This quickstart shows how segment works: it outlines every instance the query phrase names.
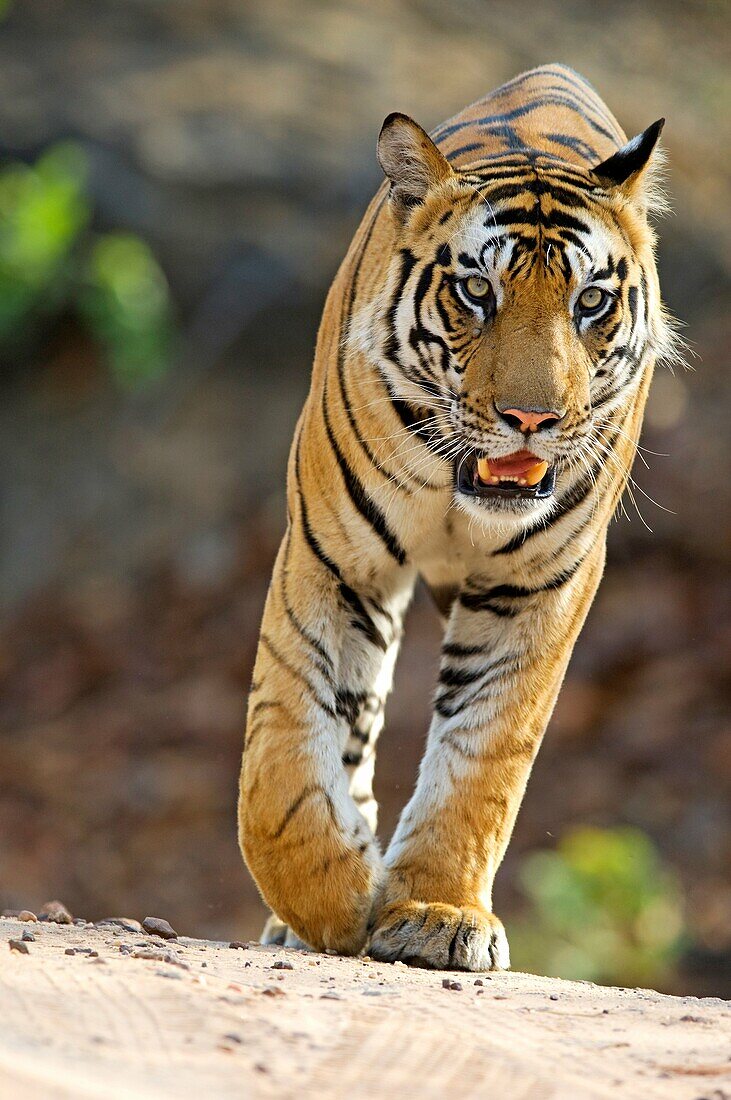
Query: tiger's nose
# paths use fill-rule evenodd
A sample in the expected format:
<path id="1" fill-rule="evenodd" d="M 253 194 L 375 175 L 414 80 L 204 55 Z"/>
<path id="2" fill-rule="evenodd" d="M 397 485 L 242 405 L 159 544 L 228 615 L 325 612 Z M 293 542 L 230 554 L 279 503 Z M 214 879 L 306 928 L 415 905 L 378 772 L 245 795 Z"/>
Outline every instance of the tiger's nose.
<path id="1" fill-rule="evenodd" d="M 496 405 L 496 409 L 502 419 L 512 427 L 517 429 L 525 434 L 536 432 L 552 426 L 560 421 L 566 412 L 512 408 L 503 409 Z"/>

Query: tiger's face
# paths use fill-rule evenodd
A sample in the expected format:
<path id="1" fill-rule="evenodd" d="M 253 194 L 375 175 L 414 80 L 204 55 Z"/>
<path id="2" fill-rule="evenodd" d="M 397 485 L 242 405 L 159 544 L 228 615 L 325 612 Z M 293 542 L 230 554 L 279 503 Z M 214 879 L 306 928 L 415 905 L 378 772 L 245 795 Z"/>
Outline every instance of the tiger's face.
<path id="1" fill-rule="evenodd" d="M 391 198 L 395 224 L 395 247 L 385 290 L 372 317 L 371 346 L 394 394 L 430 412 L 435 451 L 454 462 L 454 491 L 460 506 L 483 517 L 487 513 L 519 516 L 550 510 L 559 483 L 584 466 L 600 445 L 600 429 L 617 405 L 630 398 L 647 352 L 663 338 L 651 321 L 660 314 L 651 234 L 643 206 L 612 180 L 574 166 L 516 157 L 481 175 L 454 172 L 423 131 L 404 133 L 403 116 L 396 116 L 397 145 L 379 146 L 382 163 L 392 181 Z M 405 142 L 408 135 L 418 139 L 418 150 Z M 425 178 L 418 179 L 418 164 L 425 165 Z M 640 140 L 654 145 L 658 133 Z"/>

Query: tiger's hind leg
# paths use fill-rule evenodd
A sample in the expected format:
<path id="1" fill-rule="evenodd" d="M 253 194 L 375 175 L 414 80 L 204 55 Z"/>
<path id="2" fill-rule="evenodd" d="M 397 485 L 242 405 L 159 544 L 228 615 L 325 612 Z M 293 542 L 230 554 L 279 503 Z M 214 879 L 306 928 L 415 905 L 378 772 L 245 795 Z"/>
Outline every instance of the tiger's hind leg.
<path id="1" fill-rule="evenodd" d="M 308 950 L 308 946 L 284 923 L 276 915 L 272 913 L 267 920 L 261 933 L 259 942 L 264 945 L 279 946 Z"/>

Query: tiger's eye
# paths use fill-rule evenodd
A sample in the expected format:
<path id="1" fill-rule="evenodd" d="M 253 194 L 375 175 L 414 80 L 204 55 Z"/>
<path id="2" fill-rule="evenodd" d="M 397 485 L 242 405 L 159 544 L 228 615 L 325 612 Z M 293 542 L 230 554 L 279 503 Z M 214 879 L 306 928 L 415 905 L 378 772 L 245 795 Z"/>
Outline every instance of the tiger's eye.
<path id="1" fill-rule="evenodd" d="M 491 291 L 491 286 L 488 281 L 480 276 L 471 276 L 464 280 L 463 286 L 466 292 L 469 297 L 477 301 L 482 301 L 490 295 Z"/>
<path id="2" fill-rule="evenodd" d="M 603 303 L 605 299 L 605 293 L 600 287 L 589 287 L 582 292 L 583 293 L 579 296 L 578 303 L 581 309 L 588 311 L 593 311 L 599 308 Z"/>

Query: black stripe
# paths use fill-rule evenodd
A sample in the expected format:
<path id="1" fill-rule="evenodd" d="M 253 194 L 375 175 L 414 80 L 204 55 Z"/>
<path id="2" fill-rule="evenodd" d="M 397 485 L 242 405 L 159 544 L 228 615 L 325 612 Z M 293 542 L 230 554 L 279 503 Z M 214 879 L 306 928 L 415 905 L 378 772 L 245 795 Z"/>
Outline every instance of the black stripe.
<path id="1" fill-rule="evenodd" d="M 301 519 L 304 536 L 312 552 L 339 583 L 340 596 L 351 609 L 356 617 L 351 624 L 359 630 L 378 648 L 385 652 L 388 648 L 388 643 L 381 632 L 371 618 L 358 594 L 343 580 L 341 572 L 336 563 L 325 553 L 311 528 L 302 490 L 300 471 L 299 440 L 298 441 L 295 458 L 295 470 L 301 513 Z"/>
<path id="2" fill-rule="evenodd" d="M 387 336 L 383 351 L 385 357 L 402 369 L 404 369 L 398 358 L 398 340 L 396 332 L 396 316 L 398 308 L 404 294 L 405 288 L 416 263 L 416 257 L 407 249 L 402 249 L 399 254 L 401 266 L 398 282 L 392 298 L 392 302 L 387 315 Z"/>
<path id="3" fill-rule="evenodd" d="M 344 484 L 353 505 L 367 523 L 379 536 L 389 552 L 400 565 L 404 565 L 406 561 L 406 553 L 389 527 L 382 512 L 369 496 L 363 484 L 349 466 L 333 432 L 327 409 L 327 386 L 323 390 L 322 412 L 328 437 L 342 475 Z"/>
<path id="4" fill-rule="evenodd" d="M 281 582 L 281 594 L 287 617 L 295 631 L 314 649 L 322 660 L 315 662 L 318 669 L 332 686 L 332 680 L 331 675 L 334 670 L 334 663 L 332 658 L 320 641 L 312 635 L 308 629 L 302 622 L 289 601 L 286 584 L 288 572 L 288 564 L 291 546 L 291 530 L 289 527 L 285 539 L 286 543 Z"/>
<path id="5" fill-rule="evenodd" d="M 260 637 L 260 644 L 264 646 L 275 660 L 280 664 L 296 679 L 301 682 L 310 696 L 325 713 L 332 718 L 336 718 L 336 712 L 330 704 L 323 700 L 315 687 L 304 674 L 291 663 L 277 648 L 266 634 L 262 633 Z"/>

